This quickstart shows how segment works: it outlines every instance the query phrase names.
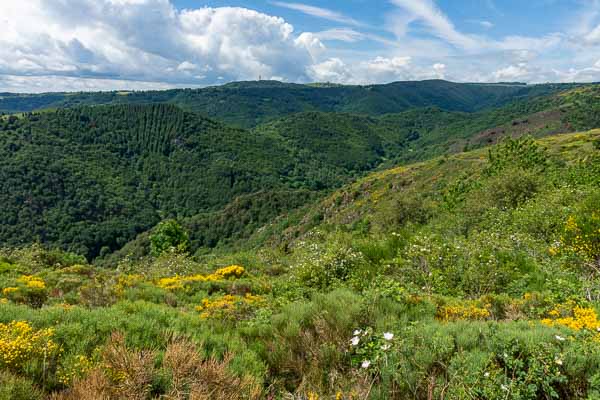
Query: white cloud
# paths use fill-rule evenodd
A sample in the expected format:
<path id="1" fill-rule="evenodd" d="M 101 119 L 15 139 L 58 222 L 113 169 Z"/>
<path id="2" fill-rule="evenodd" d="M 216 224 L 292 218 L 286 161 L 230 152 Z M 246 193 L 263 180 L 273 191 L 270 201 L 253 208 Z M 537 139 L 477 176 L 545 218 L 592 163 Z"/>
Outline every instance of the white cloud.
<path id="1" fill-rule="evenodd" d="M 446 75 L 446 65 L 442 63 L 435 63 L 432 67 L 435 72 L 437 78 L 440 79 L 444 79 Z"/>
<path id="2" fill-rule="evenodd" d="M 486 20 L 468 20 L 468 22 L 478 25 L 483 28 L 486 29 L 490 29 L 494 27 L 496 25 L 490 21 Z"/>
<path id="3" fill-rule="evenodd" d="M 320 82 L 349 83 L 353 80 L 353 75 L 348 66 L 339 58 L 332 58 L 314 65 L 309 68 L 309 72 L 313 80 Z"/>
<path id="4" fill-rule="evenodd" d="M 600 44 L 600 25 L 590 31 L 586 33 L 583 37 L 584 40 L 587 44 L 594 45 Z"/>
<path id="5" fill-rule="evenodd" d="M 410 72 L 411 57 L 406 56 L 404 57 L 395 57 L 391 58 L 379 57 L 359 64 L 360 75 L 364 80 L 372 79 L 375 81 L 391 81 L 403 79 L 410 79 L 411 71 Z"/>
<path id="6" fill-rule="evenodd" d="M 311 69 L 311 77 L 317 81 L 365 85 L 380 82 L 389 82 L 403 80 L 440 79 L 444 78 L 446 71 L 446 65 L 441 63 L 427 66 L 415 65 L 411 57 L 407 56 L 399 56 L 390 58 L 378 56 L 372 59 L 356 63 L 346 63 L 338 58 L 333 58 L 313 66 Z"/>
<path id="7" fill-rule="evenodd" d="M 149 82 L 128 80 L 82 78 L 62 76 L 30 76 L 0 75 L 0 91 L 28 93 L 55 92 L 68 91 L 68 92 L 91 91 L 109 91 L 117 89 L 122 90 L 162 90 L 177 87 L 189 87 L 189 85 L 178 85 L 156 82 Z"/>
<path id="8" fill-rule="evenodd" d="M 11 22 L 0 37 L 0 74 L 13 75 L 48 75 L 125 80 L 157 81 L 175 84 L 201 84 L 212 83 L 219 77 L 229 80 L 254 79 L 261 75 L 266 78 L 277 76 L 289 80 L 304 80 L 308 78 L 306 70 L 324 48 L 318 37 L 307 33 L 295 36 L 293 27 L 281 18 L 242 8 L 227 7 L 177 11 L 168 0 L 68 0 L 54 1 L 32 0 L 3 0 L 3 17 Z"/>
<path id="9" fill-rule="evenodd" d="M 362 32 L 349 28 L 335 28 L 315 33 L 316 37 L 323 41 L 332 41 L 332 40 L 350 43 L 355 43 L 355 42 L 368 40 L 389 46 L 394 47 L 399 44 L 395 41 L 382 36 L 366 32 Z"/>
<path id="10" fill-rule="evenodd" d="M 348 28 L 335 28 L 316 33 L 316 36 L 321 40 L 334 40 L 352 43 L 366 39 L 367 37 L 364 33 Z"/>
<path id="11" fill-rule="evenodd" d="M 326 48 L 320 40 L 319 36 L 309 32 L 304 32 L 294 41 L 297 47 L 306 49 L 312 57 L 313 62 L 316 60 L 325 52 Z"/>
<path id="12" fill-rule="evenodd" d="M 22 91 L 134 89 L 208 85 L 235 80 L 251 80 L 259 77 L 299 82 L 326 81 L 357 84 L 382 83 L 397 80 L 440 78 L 461 81 L 477 81 L 518 80 L 532 82 L 580 80 L 600 80 L 600 0 L 582 2 L 581 12 L 574 12 L 572 18 L 565 16 L 564 31 L 533 37 L 518 35 L 495 37 L 463 33 L 433 0 L 388 0 L 396 6 L 386 15 L 382 15 L 383 24 L 372 28 L 338 11 L 299 3 L 278 1 L 273 4 L 342 25 L 316 32 L 297 32 L 291 24 L 279 17 L 244 8 L 232 7 L 207 7 L 185 10 L 176 10 L 172 0 L 0 0 L 2 6 L 0 44 L 0 90 Z M 485 28 L 490 26 L 490 21 L 472 20 Z"/>
<path id="13" fill-rule="evenodd" d="M 301 12 L 307 15 L 328 20 L 330 21 L 357 26 L 363 26 L 365 25 L 356 20 L 341 13 L 328 9 L 309 5 L 301 3 L 288 2 L 276 1 L 272 1 L 271 4 L 281 7 Z"/>
<path id="14" fill-rule="evenodd" d="M 530 72 L 527 68 L 527 64 L 521 63 L 517 65 L 511 65 L 507 67 L 498 70 L 493 73 L 495 81 L 515 81 L 523 78 L 528 76 Z"/>
<path id="15" fill-rule="evenodd" d="M 410 0 L 392 0 L 392 3 L 405 10 L 415 19 L 423 22 L 426 26 L 430 28 L 433 34 L 457 47 L 470 50 L 480 48 L 479 40 L 473 36 L 464 34 L 458 31 L 450 20 L 437 6 L 432 0 L 422 0 L 418 1 Z"/>

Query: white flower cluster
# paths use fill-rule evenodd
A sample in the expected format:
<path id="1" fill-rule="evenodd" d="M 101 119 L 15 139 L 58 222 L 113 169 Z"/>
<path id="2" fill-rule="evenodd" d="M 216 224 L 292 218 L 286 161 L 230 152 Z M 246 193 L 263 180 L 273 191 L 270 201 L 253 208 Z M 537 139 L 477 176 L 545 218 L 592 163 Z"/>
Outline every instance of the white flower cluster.
<path id="1" fill-rule="evenodd" d="M 353 336 L 350 340 L 351 347 L 356 347 L 361 343 L 361 339 L 368 335 L 370 331 L 366 330 L 357 329 L 353 331 Z M 382 336 L 385 342 L 381 347 L 381 350 L 386 351 L 391 349 L 391 342 L 395 337 L 394 333 L 390 332 L 385 332 Z M 361 368 L 366 369 L 370 367 L 372 362 L 371 360 L 366 359 L 361 362 Z"/>

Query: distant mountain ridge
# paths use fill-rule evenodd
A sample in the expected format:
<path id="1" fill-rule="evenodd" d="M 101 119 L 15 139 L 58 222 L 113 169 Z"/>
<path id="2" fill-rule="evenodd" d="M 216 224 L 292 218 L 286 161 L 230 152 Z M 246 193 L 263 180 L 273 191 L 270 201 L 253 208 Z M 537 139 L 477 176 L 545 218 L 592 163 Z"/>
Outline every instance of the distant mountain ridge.
<path id="1" fill-rule="evenodd" d="M 519 99 L 533 98 L 580 86 L 580 84 L 546 84 L 538 85 L 506 84 L 455 83 L 442 80 L 408 81 L 377 85 L 356 86 L 319 84 L 297 84 L 274 81 L 255 81 L 237 82 L 199 89 L 175 89 L 167 91 L 64 93 L 28 94 L 0 94 L 0 112 L 15 113 L 88 105 L 170 103 L 211 118 L 215 118 L 232 125 L 248 128 L 291 114 L 306 111 L 343 112 L 375 116 L 405 111 L 412 108 L 437 107 L 449 111 L 473 112 L 492 107 L 497 107 Z"/>

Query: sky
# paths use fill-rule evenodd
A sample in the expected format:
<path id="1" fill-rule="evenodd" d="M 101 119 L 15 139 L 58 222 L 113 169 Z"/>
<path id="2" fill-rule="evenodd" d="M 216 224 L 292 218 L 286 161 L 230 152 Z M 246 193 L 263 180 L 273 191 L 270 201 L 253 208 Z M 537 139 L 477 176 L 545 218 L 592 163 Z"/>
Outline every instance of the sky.
<path id="1" fill-rule="evenodd" d="M 407 80 L 444 79 L 459 82 L 583 82 L 600 81 L 600 0 L 215 0 L 0 0 L 0 92 L 28 92 L 161 89 L 180 87 L 200 87 L 242 80 L 272 79 L 290 82 L 330 82 L 348 84 L 368 84 Z"/>

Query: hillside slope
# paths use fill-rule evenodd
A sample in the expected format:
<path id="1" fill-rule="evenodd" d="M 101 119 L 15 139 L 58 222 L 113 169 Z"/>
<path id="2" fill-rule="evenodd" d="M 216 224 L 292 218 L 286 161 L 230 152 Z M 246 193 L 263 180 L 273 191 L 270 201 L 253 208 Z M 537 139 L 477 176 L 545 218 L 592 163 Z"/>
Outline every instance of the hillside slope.
<path id="1" fill-rule="evenodd" d="M 149 229 L 162 218 L 169 215 L 185 217 L 224 206 L 236 196 L 269 188 L 311 185 L 306 175 L 318 174 L 318 167 L 304 166 L 294 169 L 295 162 L 282 143 L 249 132 L 233 129 L 168 105 L 101 107 L 69 109 L 0 122 L 0 193 L 2 205 L 1 243 L 14 245 L 38 240 L 44 243 L 64 246 L 89 257 L 117 249 L 142 231 Z"/>
<path id="2" fill-rule="evenodd" d="M 313 229 L 351 231 L 373 234 L 389 234 L 407 225 L 430 223 L 433 217 L 454 219 L 458 210 L 469 213 L 475 218 L 477 213 L 496 208 L 509 210 L 539 193 L 568 185 L 568 181 L 574 174 L 594 187 L 600 187 L 600 129 L 587 132 L 557 135 L 537 140 L 544 156 L 542 165 L 536 165 L 537 161 L 523 161 L 519 157 L 529 157 L 518 153 L 509 155 L 509 161 L 501 167 L 502 173 L 490 172 L 489 158 L 490 147 L 375 172 L 335 192 L 308 210 L 302 210 L 303 218 L 298 225 L 286 228 L 285 233 L 278 232 L 273 235 L 273 240 L 278 243 L 288 244 L 301 238 Z M 532 191 L 523 198 L 514 198 L 514 203 L 504 204 L 502 198 L 492 199 L 495 192 L 513 190 Z M 531 139 L 508 140 L 507 145 L 525 143 L 524 149 L 539 145 L 528 145 Z M 495 180 L 495 175 L 502 175 L 509 187 L 494 187 L 501 182 Z M 540 177 L 529 176 L 529 171 L 539 173 Z M 518 182 L 521 178 L 534 180 L 531 182 Z M 511 178 L 514 182 L 515 188 L 510 187 Z M 519 189 L 518 184 L 526 185 Z"/>
<path id="3" fill-rule="evenodd" d="M 251 130 L 236 129 L 168 104 L 127 105 L 80 107 L 0 118 L 1 191 L 3 225 L 0 230 L 0 243 L 14 245 L 35 241 L 72 250 L 93 258 L 110 254 L 166 218 L 180 218 L 191 230 L 194 251 L 226 245 L 246 246 L 246 240 L 272 218 L 286 219 L 289 212 L 311 201 L 322 191 L 334 189 L 375 169 L 427 159 L 493 143 L 505 137 L 541 136 L 597 127 L 598 86 L 587 86 L 555 94 L 511 102 L 503 106 L 473 113 L 445 111 L 439 108 L 422 108 L 381 116 L 372 116 L 314 111 L 297 113 L 262 124 Z M 267 212 L 257 199 L 262 198 L 275 207 Z M 238 210 L 245 216 L 237 221 L 230 210 Z M 255 200 L 235 203 L 240 195 Z"/>
<path id="4" fill-rule="evenodd" d="M 600 289 L 600 129 L 539 139 L 506 140 L 498 145 L 373 173 L 312 204 L 291 229 L 267 225 L 280 247 L 266 246 L 238 253 L 213 253 L 197 257 L 171 250 L 135 261 L 126 257 L 107 268 L 92 265 L 74 254 L 46 250 L 38 246 L 0 249 L 0 331 L 6 352 L 0 352 L 0 393 L 23 393 L 22 399 L 132 398 L 153 399 L 175 396 L 226 399 L 367 399 L 371 400 L 490 399 L 595 399 L 600 391 Z M 247 216 L 237 211 L 270 202 L 273 209 L 290 198 L 262 194 L 243 198 L 221 215 L 225 219 Z"/>
<path id="5" fill-rule="evenodd" d="M 505 104 L 514 100 L 532 98 L 550 94 L 580 85 L 563 84 L 533 85 L 466 84 L 435 80 L 416 82 L 398 82 L 382 85 L 357 86 L 288 84 L 274 81 L 238 82 L 220 86 L 195 89 L 137 92 L 69 93 L 60 93 L 23 95 L 6 93 L 0 95 L 0 112 L 15 113 L 54 108 L 76 107 L 81 105 L 171 103 L 191 111 L 241 127 L 252 127 L 290 114 L 307 111 L 340 112 L 374 115 L 402 112 L 412 108 L 437 107 L 450 111 L 471 112 Z"/>

